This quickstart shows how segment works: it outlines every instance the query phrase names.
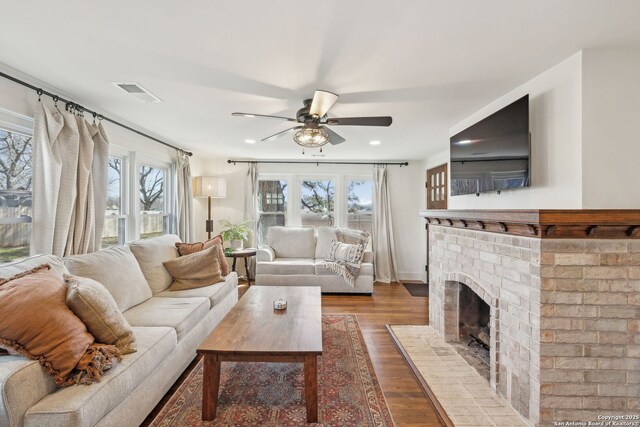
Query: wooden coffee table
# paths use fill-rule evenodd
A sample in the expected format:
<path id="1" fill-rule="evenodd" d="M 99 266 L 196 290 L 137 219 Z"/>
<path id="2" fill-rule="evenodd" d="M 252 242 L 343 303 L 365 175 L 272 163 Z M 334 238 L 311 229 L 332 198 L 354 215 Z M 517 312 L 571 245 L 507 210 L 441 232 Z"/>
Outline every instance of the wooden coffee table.
<path id="1" fill-rule="evenodd" d="M 220 379 L 220 365 L 224 361 L 304 363 L 305 402 L 308 422 L 315 423 L 318 418 L 317 356 L 322 355 L 321 294 L 321 287 L 259 286 L 250 288 L 196 351 L 204 356 L 202 419 L 206 421 L 215 420 Z M 274 310 L 273 301 L 281 298 L 288 301 L 286 310 Z"/>

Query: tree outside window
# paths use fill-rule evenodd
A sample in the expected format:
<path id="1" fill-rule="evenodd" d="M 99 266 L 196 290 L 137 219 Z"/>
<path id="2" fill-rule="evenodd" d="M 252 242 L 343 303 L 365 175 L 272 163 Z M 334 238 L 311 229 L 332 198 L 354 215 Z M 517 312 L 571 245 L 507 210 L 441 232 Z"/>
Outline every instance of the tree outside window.
<path id="1" fill-rule="evenodd" d="M 371 180 L 349 180 L 347 186 L 347 227 L 353 229 L 365 231 L 372 237 L 373 226 L 372 224 L 373 216 L 372 198 L 373 196 L 373 184 Z"/>
<path id="2" fill-rule="evenodd" d="M 301 209 L 300 208 L 301 224 L 304 227 L 311 227 L 316 228 L 323 225 L 330 226 L 335 225 L 335 215 L 334 211 L 335 199 L 335 182 L 331 180 L 303 180 L 300 187 Z"/>
<path id="3" fill-rule="evenodd" d="M 166 212 L 165 196 L 166 184 L 167 170 L 160 168 L 143 165 L 141 165 L 139 171 L 139 196 L 141 216 L 140 221 L 140 237 L 144 239 L 161 235 L 166 234 L 168 230 L 168 216 Z"/>
<path id="4" fill-rule="evenodd" d="M 29 255 L 29 249 L 31 233 L 32 197 L 32 137 L 18 133 L 0 129 L 0 263 L 6 262 Z"/>
<path id="5" fill-rule="evenodd" d="M 110 156 L 108 162 L 108 178 L 106 208 L 106 215 L 101 242 L 101 247 L 104 248 L 120 244 L 124 244 L 125 240 L 126 218 L 123 211 L 123 188 L 122 175 L 124 164 L 124 159 L 118 157 Z"/>

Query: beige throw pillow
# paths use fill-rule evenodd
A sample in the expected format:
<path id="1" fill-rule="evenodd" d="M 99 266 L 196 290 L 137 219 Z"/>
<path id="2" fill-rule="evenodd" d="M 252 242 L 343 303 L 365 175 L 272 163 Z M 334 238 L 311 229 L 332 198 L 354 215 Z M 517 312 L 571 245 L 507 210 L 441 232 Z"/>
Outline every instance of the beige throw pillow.
<path id="1" fill-rule="evenodd" d="M 137 351 L 136 340 L 132 328 L 119 309 L 113 297 L 103 285 L 92 279 L 69 275 L 65 275 L 65 280 L 67 284 L 66 302 L 69 307 L 82 321 L 98 342 L 115 345 L 124 355 Z"/>
<path id="2" fill-rule="evenodd" d="M 185 243 L 176 243 L 175 245 L 178 250 L 179 255 L 182 256 L 188 255 L 211 248 L 213 246 L 219 246 L 218 257 L 218 263 L 219 261 L 222 276 L 226 276 L 230 273 L 230 269 L 224 251 L 222 243 L 224 242 L 220 234 L 213 238 L 206 241 L 207 242 Z"/>
<path id="3" fill-rule="evenodd" d="M 224 280 L 221 273 L 219 260 L 219 245 L 215 245 L 210 248 L 188 255 L 187 255 L 162 263 L 174 279 L 173 283 L 169 289 L 171 291 L 175 291 L 184 290 L 208 286 Z"/>

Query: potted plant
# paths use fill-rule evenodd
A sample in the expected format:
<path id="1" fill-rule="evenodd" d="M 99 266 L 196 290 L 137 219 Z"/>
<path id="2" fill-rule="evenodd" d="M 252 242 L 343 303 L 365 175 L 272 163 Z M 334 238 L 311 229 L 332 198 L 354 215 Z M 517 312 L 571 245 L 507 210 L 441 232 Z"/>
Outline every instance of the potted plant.
<path id="1" fill-rule="evenodd" d="M 231 249 L 235 250 L 239 250 L 243 249 L 244 245 L 244 240 L 247 240 L 249 237 L 250 230 L 248 226 L 252 221 L 246 221 L 242 223 L 238 224 L 234 224 L 227 220 L 222 220 L 218 222 L 225 228 L 222 231 L 222 237 L 225 241 L 229 241 Z"/>

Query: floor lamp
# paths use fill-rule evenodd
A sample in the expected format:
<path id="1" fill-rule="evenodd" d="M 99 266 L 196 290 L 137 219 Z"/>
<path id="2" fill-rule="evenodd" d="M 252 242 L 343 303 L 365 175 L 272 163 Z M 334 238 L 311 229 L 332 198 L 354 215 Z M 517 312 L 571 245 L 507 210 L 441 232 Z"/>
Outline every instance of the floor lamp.
<path id="1" fill-rule="evenodd" d="M 226 185 L 227 183 L 225 178 L 213 176 L 200 176 L 194 178 L 193 187 L 193 195 L 197 198 L 208 198 L 208 214 L 206 222 L 206 230 L 208 234 L 208 239 L 211 239 L 211 235 L 213 231 L 213 221 L 211 217 L 211 198 L 226 198 Z"/>

